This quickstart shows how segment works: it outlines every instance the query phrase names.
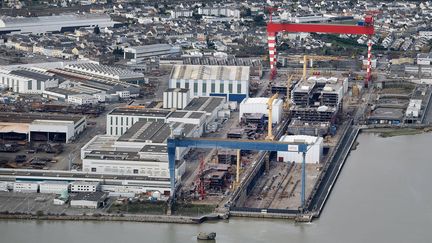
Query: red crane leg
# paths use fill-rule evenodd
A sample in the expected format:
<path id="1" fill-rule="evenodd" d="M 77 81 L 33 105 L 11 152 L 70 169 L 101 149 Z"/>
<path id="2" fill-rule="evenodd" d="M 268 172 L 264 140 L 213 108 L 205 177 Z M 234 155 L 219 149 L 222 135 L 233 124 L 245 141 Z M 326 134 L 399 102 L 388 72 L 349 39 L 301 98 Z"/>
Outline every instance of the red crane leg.
<path id="1" fill-rule="evenodd" d="M 276 50 L 276 33 L 274 32 L 268 32 L 268 44 L 269 52 L 270 70 L 270 79 L 273 80 L 276 74 L 276 65 L 277 61 Z"/>

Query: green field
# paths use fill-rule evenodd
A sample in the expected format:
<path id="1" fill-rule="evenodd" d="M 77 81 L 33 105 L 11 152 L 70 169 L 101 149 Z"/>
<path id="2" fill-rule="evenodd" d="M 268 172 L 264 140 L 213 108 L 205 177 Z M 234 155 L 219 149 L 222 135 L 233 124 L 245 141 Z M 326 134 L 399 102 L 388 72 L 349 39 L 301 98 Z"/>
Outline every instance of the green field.
<path id="1" fill-rule="evenodd" d="M 145 201 L 147 202 L 132 202 L 126 203 L 122 205 L 115 205 L 113 204 L 108 210 L 108 212 L 122 214 L 120 213 L 126 214 L 124 213 L 133 214 L 153 214 L 162 215 L 166 214 L 167 209 L 167 205 L 166 202 L 159 201 L 153 202 Z"/>
<path id="2" fill-rule="evenodd" d="M 189 204 L 181 203 L 176 203 L 174 206 L 173 210 L 173 214 L 177 215 L 192 216 L 200 216 L 212 213 L 214 211 L 215 207 L 214 205 L 192 204 L 188 203 Z"/>

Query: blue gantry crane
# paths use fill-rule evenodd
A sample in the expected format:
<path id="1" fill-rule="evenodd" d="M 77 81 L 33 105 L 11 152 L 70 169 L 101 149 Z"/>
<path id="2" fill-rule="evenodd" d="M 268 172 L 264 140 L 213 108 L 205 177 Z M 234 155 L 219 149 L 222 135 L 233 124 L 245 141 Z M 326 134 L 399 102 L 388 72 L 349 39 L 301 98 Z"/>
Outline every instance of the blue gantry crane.
<path id="1" fill-rule="evenodd" d="M 305 164 L 305 158 L 308 147 L 308 145 L 304 143 L 292 143 L 277 141 L 244 140 L 240 139 L 231 139 L 209 138 L 196 138 L 178 137 L 168 138 L 167 145 L 170 176 L 171 195 L 174 200 L 176 187 L 175 168 L 176 148 L 180 147 L 203 148 L 222 148 L 246 150 L 265 151 L 286 151 L 302 153 L 303 157 L 302 166 L 301 206 L 304 207 L 305 203 Z"/>

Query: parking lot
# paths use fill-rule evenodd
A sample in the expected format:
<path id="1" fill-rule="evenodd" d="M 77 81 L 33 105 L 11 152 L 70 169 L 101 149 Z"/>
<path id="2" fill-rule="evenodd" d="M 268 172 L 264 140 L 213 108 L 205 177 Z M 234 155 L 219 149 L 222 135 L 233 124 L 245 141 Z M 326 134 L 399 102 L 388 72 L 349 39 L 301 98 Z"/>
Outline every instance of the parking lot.
<path id="1" fill-rule="evenodd" d="M 36 214 L 39 210 L 45 214 L 52 214 L 56 215 L 58 214 L 77 215 L 99 213 L 104 212 L 109 205 L 107 207 L 98 209 L 96 210 L 92 209 L 72 208 L 67 204 L 63 205 L 54 205 L 53 200 L 55 198 L 55 194 L 29 193 L 5 192 L 0 192 L 0 212 L 19 213 L 29 213 Z"/>

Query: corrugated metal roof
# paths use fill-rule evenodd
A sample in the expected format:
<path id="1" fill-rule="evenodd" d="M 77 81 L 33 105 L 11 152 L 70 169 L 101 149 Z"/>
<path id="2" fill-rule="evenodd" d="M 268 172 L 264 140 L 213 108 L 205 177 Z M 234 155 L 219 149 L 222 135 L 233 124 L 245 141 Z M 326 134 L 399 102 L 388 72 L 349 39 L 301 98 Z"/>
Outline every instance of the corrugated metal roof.
<path id="1" fill-rule="evenodd" d="M 171 74 L 171 79 L 175 79 L 180 80 L 182 79 L 187 80 L 227 80 L 248 81 L 250 73 L 250 67 L 246 66 L 221 66 L 199 65 L 175 65 Z"/>

